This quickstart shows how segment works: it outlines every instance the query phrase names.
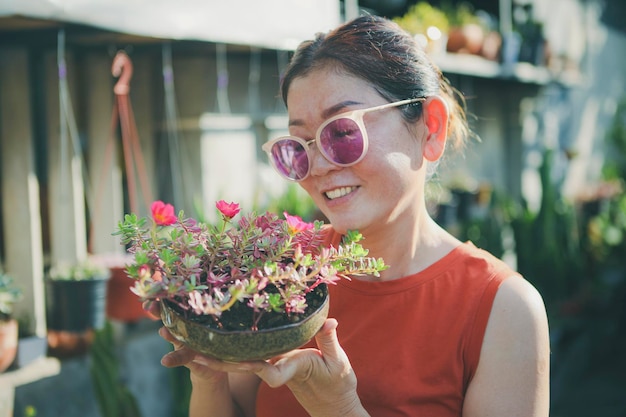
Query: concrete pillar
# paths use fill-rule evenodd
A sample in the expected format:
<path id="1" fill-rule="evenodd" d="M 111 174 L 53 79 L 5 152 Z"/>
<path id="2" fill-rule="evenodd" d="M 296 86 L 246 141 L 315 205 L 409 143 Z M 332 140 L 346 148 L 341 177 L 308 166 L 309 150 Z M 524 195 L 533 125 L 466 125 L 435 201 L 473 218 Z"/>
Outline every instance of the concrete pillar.
<path id="1" fill-rule="evenodd" d="M 256 138 L 251 128 L 252 124 L 250 117 L 243 115 L 204 113 L 200 119 L 200 126 L 202 130 L 201 147 L 202 186 L 204 207 L 209 221 L 217 221 L 217 213 L 215 207 L 215 201 L 222 200 L 239 203 L 246 212 L 254 207 L 254 196 L 257 184 L 257 175 Z"/>
<path id="2" fill-rule="evenodd" d="M 5 250 L 4 269 L 16 279 L 16 283 L 23 289 L 24 299 L 16 305 L 15 316 L 27 318 L 31 328 L 27 330 L 42 338 L 46 334 L 45 315 L 45 299 L 43 279 L 43 263 L 42 232 L 38 180 L 35 172 L 32 121 L 30 102 L 29 65 L 29 57 L 26 48 L 8 48 L 0 50 L 0 147 L 2 191 L 2 217 L 4 232 L 2 237 Z"/>

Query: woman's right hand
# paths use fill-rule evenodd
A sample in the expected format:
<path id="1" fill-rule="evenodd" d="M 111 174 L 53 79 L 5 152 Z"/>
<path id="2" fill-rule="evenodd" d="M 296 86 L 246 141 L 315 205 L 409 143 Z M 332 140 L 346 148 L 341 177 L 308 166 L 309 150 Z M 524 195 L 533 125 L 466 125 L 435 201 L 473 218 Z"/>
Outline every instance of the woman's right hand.
<path id="1" fill-rule="evenodd" d="M 161 361 L 162 365 L 169 368 L 181 366 L 185 366 L 190 370 L 192 377 L 197 380 L 202 380 L 206 382 L 222 383 L 227 380 L 227 371 L 219 370 L 221 362 L 202 355 L 186 346 L 172 335 L 166 327 L 162 327 L 159 331 L 159 335 L 172 344 L 174 348 L 174 350 L 164 355 Z"/>
<path id="2" fill-rule="evenodd" d="M 176 339 L 164 326 L 159 331 L 160 335 L 174 346 L 174 350 L 164 355 L 161 361 L 162 365 L 169 367 L 186 366 L 190 371 L 190 377 L 194 388 L 190 401 L 190 416 L 211 416 L 215 415 L 234 416 L 254 416 L 256 393 L 260 379 L 254 374 L 266 364 L 262 362 L 246 362 L 238 363 L 224 362 L 199 353 L 191 349 Z"/>
<path id="3" fill-rule="evenodd" d="M 174 350 L 164 355 L 161 361 L 162 365 L 169 368 L 181 366 L 186 366 L 190 370 L 192 379 L 203 380 L 223 383 L 227 376 L 224 372 L 213 369 L 209 364 L 212 360 L 201 355 L 197 352 L 187 347 L 170 333 L 166 327 L 162 327 L 159 331 L 160 336 L 173 345 Z M 158 317 L 160 316 L 160 303 L 156 301 L 145 301 L 142 307 L 149 313 Z"/>

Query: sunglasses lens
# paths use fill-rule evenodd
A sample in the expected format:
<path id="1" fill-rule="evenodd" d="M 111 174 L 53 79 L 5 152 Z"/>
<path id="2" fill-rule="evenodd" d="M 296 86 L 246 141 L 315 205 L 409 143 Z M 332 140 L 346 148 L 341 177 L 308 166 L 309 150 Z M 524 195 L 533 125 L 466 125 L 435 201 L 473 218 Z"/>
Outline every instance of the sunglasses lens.
<path id="1" fill-rule="evenodd" d="M 329 159 L 335 163 L 341 165 L 349 165 L 358 161 L 363 155 L 365 145 L 362 131 L 356 122 L 349 118 L 340 118 L 331 122 L 324 127 L 320 135 L 320 141 L 322 150 Z"/>
<path id="2" fill-rule="evenodd" d="M 277 142 L 271 147 L 271 155 L 275 166 L 279 173 L 285 177 L 292 180 L 301 180 L 306 176 L 309 170 L 309 158 L 303 145 L 297 141 L 290 139 L 285 139 Z"/>

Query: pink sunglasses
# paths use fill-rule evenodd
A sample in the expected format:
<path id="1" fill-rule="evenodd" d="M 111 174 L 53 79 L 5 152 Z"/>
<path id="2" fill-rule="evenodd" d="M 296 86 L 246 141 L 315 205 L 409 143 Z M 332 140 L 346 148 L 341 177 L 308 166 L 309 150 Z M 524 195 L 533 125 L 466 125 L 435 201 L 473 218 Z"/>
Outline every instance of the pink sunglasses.
<path id="1" fill-rule="evenodd" d="M 325 121 L 317 131 L 315 139 L 307 140 L 293 136 L 284 136 L 273 139 L 264 144 L 262 148 L 268 155 L 272 164 L 279 174 L 290 181 L 301 181 L 309 176 L 311 162 L 310 146 L 314 141 L 322 155 L 331 163 L 344 167 L 352 166 L 362 160 L 368 151 L 368 136 L 363 120 L 363 114 L 371 112 L 424 101 L 427 98 L 421 98 L 408 99 L 368 108 L 351 111 L 337 115 Z"/>

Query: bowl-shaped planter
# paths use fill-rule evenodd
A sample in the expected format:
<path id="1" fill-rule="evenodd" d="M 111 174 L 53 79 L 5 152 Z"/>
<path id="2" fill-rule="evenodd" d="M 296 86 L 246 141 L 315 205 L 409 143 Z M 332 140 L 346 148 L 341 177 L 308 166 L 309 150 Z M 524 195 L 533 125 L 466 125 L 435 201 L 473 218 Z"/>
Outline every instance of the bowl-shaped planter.
<path id="1" fill-rule="evenodd" d="M 311 293 L 312 297 L 318 297 L 311 304 L 311 312 L 305 315 L 298 321 L 274 327 L 262 328 L 258 330 L 226 330 L 217 328 L 209 322 L 203 323 L 194 318 L 185 318 L 172 304 L 165 301 L 161 301 L 161 317 L 164 324 L 174 337 L 196 351 L 226 361 L 236 362 L 267 359 L 300 347 L 310 341 L 321 327 L 328 315 L 329 304 L 328 291 L 326 285 L 321 285 L 316 293 Z"/>

